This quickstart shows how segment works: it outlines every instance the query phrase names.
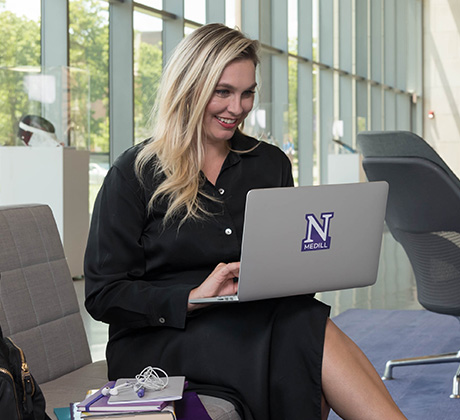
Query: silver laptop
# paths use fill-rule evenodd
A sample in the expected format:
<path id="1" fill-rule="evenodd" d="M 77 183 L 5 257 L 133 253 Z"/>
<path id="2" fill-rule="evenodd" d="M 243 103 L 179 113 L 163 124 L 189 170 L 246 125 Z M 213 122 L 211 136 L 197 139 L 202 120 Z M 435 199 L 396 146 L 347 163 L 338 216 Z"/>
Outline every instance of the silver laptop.
<path id="1" fill-rule="evenodd" d="M 384 182 L 368 182 L 364 183 L 250 190 L 247 197 L 242 245 L 240 273 L 237 295 L 189 300 L 193 303 L 248 301 L 374 285 L 377 276 L 388 190 L 388 184 Z"/>

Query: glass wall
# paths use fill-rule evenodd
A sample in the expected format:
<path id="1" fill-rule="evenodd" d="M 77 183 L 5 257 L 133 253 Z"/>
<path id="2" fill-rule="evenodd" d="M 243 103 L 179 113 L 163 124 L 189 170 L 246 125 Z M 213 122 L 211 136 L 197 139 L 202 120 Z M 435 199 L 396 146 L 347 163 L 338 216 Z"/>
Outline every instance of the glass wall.
<path id="1" fill-rule="evenodd" d="M 68 7 L 69 23 L 68 27 L 69 45 L 69 64 L 71 68 L 89 71 L 89 140 L 90 159 L 89 176 L 90 185 L 89 190 L 89 201 L 91 210 L 95 198 L 110 165 L 109 160 L 109 65 L 108 57 L 109 51 L 109 11 L 107 2 L 98 0 L 69 0 Z M 80 133 L 84 125 L 77 120 L 71 129 Z M 74 97 L 73 101 L 78 101 L 78 97 Z"/>
<path id="2" fill-rule="evenodd" d="M 25 80 L 31 80 L 31 77 L 40 72 L 40 63 L 41 53 L 40 36 L 41 24 L 40 1 L 10 0 L 0 1 L 0 37 L 2 44 L 0 52 L 0 145 L 18 145 L 20 141 L 17 135 L 19 121 L 23 115 L 36 113 L 40 102 L 31 98 L 25 85 Z"/>
<path id="3" fill-rule="evenodd" d="M 133 17 L 134 35 L 134 125 L 135 132 L 134 134 L 135 144 L 151 136 L 150 121 L 150 115 L 162 70 L 162 19 L 154 15 L 148 13 L 142 9 L 135 9 Z"/>
<path id="4" fill-rule="evenodd" d="M 392 0 L 317 0 L 293 1 L 288 0 L 289 16 L 287 23 L 290 32 L 296 6 L 299 29 L 298 39 L 299 51 L 291 46 L 289 50 L 290 62 L 295 59 L 299 62 L 299 66 L 312 73 L 312 87 L 310 91 L 310 77 L 298 71 L 298 106 L 300 106 L 302 95 L 307 94 L 311 107 L 305 102 L 303 110 L 298 109 L 297 122 L 300 135 L 297 142 L 299 157 L 299 184 L 317 183 L 340 182 L 336 175 L 340 170 L 340 161 L 347 162 L 356 154 L 356 134 L 363 130 L 389 130 L 393 129 L 410 130 L 422 135 L 421 102 L 414 99 L 422 97 L 422 82 L 420 77 L 422 65 L 422 51 L 419 43 L 422 36 L 422 23 L 421 19 L 422 1 L 414 0 L 399 2 Z M 344 181 L 359 181 L 362 174 L 356 172 L 355 179 L 343 177 Z M 305 119 L 309 122 L 313 123 L 304 130 L 300 129 Z M 406 23 L 410 14 L 412 20 L 410 29 Z M 360 159 L 356 156 L 356 164 L 358 169 Z M 406 60 L 410 50 L 411 61 Z M 290 113 L 295 110 L 290 106 Z M 290 40 L 290 46 L 295 44 Z"/>
<path id="5" fill-rule="evenodd" d="M 190 0 L 184 2 L 184 18 L 201 24 L 206 24 L 206 0 Z"/>
<path id="6" fill-rule="evenodd" d="M 237 26 L 250 36 L 262 41 L 261 64 L 258 72 L 259 90 L 254 112 L 248 117 L 246 129 L 255 136 L 277 144 L 287 152 L 292 160 L 298 184 L 326 183 L 331 181 L 331 157 L 351 155 L 356 147 L 356 134 L 362 130 L 408 129 L 421 134 L 420 110 L 422 105 L 421 67 L 422 0 L 368 0 L 110 0 L 68 0 L 68 29 L 61 37 L 55 37 L 53 46 L 62 44 L 68 51 L 68 59 L 62 65 L 88 72 L 90 81 L 89 146 L 92 154 L 91 163 L 92 182 L 95 192 L 111 162 L 127 147 L 148 137 L 151 132 L 149 117 L 161 71 L 172 50 L 183 37 L 206 22 L 223 22 L 232 27 Z M 19 84 L 3 71 L 8 67 L 37 66 L 44 63 L 42 51 L 50 51 L 50 38 L 40 40 L 40 15 L 53 16 L 56 4 L 67 4 L 62 0 L 0 0 L 0 30 L 4 44 L 0 54 L 0 98 L 3 105 L 0 109 L 0 144 L 12 144 L 16 141 L 11 116 L 18 118 L 22 95 L 16 94 Z M 404 24 L 411 16 L 411 25 Z"/>

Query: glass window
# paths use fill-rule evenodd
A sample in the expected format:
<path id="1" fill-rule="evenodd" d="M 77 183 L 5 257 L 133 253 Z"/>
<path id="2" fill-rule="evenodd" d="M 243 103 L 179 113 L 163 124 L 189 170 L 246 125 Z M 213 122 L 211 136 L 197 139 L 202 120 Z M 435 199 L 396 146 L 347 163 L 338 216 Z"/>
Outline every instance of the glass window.
<path id="1" fill-rule="evenodd" d="M 7 11 L 20 18 L 24 18 L 29 21 L 33 21 L 39 24 L 41 13 L 40 14 L 41 6 L 41 0 L 4 0 L 0 2 L 0 12 Z"/>
<path id="2" fill-rule="evenodd" d="M 293 167 L 294 182 L 298 185 L 298 172 L 299 174 L 298 166 L 299 162 L 298 161 L 298 63 L 297 59 L 290 58 L 288 63 L 289 67 L 289 80 L 288 95 L 289 99 L 288 120 L 288 133 L 283 145 L 284 150 L 291 160 Z"/>
<path id="3" fill-rule="evenodd" d="M 313 184 L 319 184 L 320 180 L 320 136 L 319 138 L 320 130 L 319 132 L 320 119 L 319 104 L 320 106 L 319 95 L 320 90 L 319 87 L 319 70 L 318 66 L 314 65 L 312 73 L 313 95 L 312 99 L 313 105 L 313 131 L 312 135 L 313 139 Z M 317 46 L 314 50 L 314 55 L 317 50 Z"/>
<path id="4" fill-rule="evenodd" d="M 135 144 L 149 137 L 151 132 L 149 121 L 150 115 L 162 70 L 162 20 L 147 14 L 135 11 L 134 16 L 134 91 Z"/>
<path id="5" fill-rule="evenodd" d="M 108 68 L 109 59 L 108 54 L 109 37 L 108 26 L 108 3 L 97 0 L 69 0 L 69 65 L 76 68 L 89 70 L 90 76 L 90 101 L 91 105 L 90 128 L 90 151 L 97 153 L 109 153 L 108 97 L 109 93 Z"/>
<path id="6" fill-rule="evenodd" d="M 288 63 L 288 99 L 289 103 L 287 116 L 288 120 L 288 133 L 283 145 L 283 149 L 290 158 L 293 166 L 294 180 L 297 186 L 299 182 L 298 155 L 298 61 L 294 58 L 289 58 Z M 289 0 L 288 5 L 288 52 L 294 54 L 298 54 L 298 5 L 296 0 Z"/>
<path id="7" fill-rule="evenodd" d="M 24 75 L 28 73 L 32 74 L 39 72 L 41 50 L 40 45 L 40 1 L 32 0 L 5 0 L 0 2 L 0 37 L 2 44 L 0 51 L 0 104 L 0 145 L 13 145 L 20 144 L 17 136 L 18 122 L 23 115 L 29 113 L 35 113 L 30 107 L 38 106 L 38 102 L 30 100 L 24 85 Z"/>
<path id="8" fill-rule="evenodd" d="M 237 26 L 241 26 L 240 22 L 238 21 L 237 20 L 237 13 L 235 0 L 226 0 L 225 5 L 226 9 L 225 14 L 225 23 L 228 27 L 233 28 Z"/>
<path id="9" fill-rule="evenodd" d="M 288 7 L 288 23 L 289 21 L 288 29 L 288 34 L 289 40 L 288 47 L 290 53 L 297 54 L 298 52 L 298 6 L 296 0 L 289 0 Z"/>
<path id="10" fill-rule="evenodd" d="M 108 107 L 109 101 L 109 25 L 108 2 L 99 0 L 69 0 L 69 65 L 73 68 L 89 71 L 90 85 L 90 113 L 89 118 L 90 142 L 89 147 L 91 152 L 89 173 L 90 179 L 90 195 L 89 199 L 90 211 L 92 210 L 95 197 L 101 185 L 109 166 L 109 111 Z M 78 124 L 74 129 L 78 130 Z"/>
<path id="11" fill-rule="evenodd" d="M 192 33 L 196 28 L 197 27 L 185 26 L 184 27 L 184 36 L 186 36 Z"/>
<path id="12" fill-rule="evenodd" d="M 313 61 L 319 61 L 319 5 L 319 0 L 313 0 L 312 3 L 312 44 Z"/>
<path id="13" fill-rule="evenodd" d="M 205 24 L 206 22 L 206 0 L 188 0 L 184 2 L 184 17 L 189 20 L 200 23 Z"/>

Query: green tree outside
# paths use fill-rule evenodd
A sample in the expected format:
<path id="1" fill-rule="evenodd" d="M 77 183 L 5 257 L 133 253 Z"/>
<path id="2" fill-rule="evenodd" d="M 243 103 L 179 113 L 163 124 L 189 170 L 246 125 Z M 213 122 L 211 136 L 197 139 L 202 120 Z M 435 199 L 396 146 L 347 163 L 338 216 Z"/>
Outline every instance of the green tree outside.
<path id="1" fill-rule="evenodd" d="M 135 86 L 135 143 L 141 141 L 151 136 L 151 124 L 150 119 L 151 113 L 159 83 L 162 71 L 162 55 L 161 44 L 154 45 L 143 42 L 140 42 L 135 55 L 135 76 L 134 80 Z"/>
<path id="2" fill-rule="evenodd" d="M 90 133 L 90 151 L 98 153 L 109 153 L 109 69 L 109 42 L 108 9 L 106 3 L 96 0 L 71 0 L 69 4 L 69 24 L 70 60 L 71 66 L 88 70 L 90 75 L 90 100 L 91 104 Z M 162 69 L 162 57 L 161 44 L 152 45 L 145 42 L 140 42 L 135 53 L 134 96 L 135 142 L 140 141 L 150 136 L 149 118 Z M 82 98 L 85 92 L 80 92 Z"/>
<path id="3" fill-rule="evenodd" d="M 39 66 L 41 50 L 40 45 L 40 24 L 32 20 L 23 17 L 19 17 L 8 11 L 2 11 L 2 2 L 0 2 L 0 39 L 2 39 L 2 47 L 0 51 L 0 105 L 0 145 L 15 145 L 17 141 L 18 122 L 24 114 L 34 112 L 34 108 L 39 108 L 39 103 L 30 103 L 27 95 L 24 89 L 23 80 L 24 73 L 12 69 L 12 67 L 18 68 L 24 66 Z"/>
<path id="4" fill-rule="evenodd" d="M 90 79 L 90 91 L 89 95 L 90 105 L 90 152 L 109 153 L 109 117 L 108 113 L 109 97 L 109 72 L 108 68 L 109 46 L 108 9 L 107 3 L 96 0 L 70 0 L 69 5 L 69 66 L 88 71 Z M 87 101 L 87 89 L 79 90 L 79 84 L 75 82 L 72 86 L 73 101 L 79 102 L 82 108 Z M 86 125 L 83 121 L 78 121 L 78 118 L 84 118 L 85 113 L 76 113 L 71 116 L 77 129 Z"/>

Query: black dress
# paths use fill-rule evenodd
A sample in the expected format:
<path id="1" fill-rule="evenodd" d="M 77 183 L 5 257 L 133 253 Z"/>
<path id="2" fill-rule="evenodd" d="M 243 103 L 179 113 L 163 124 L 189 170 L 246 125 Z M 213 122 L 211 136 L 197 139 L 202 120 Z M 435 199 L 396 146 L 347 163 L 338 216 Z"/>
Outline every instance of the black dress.
<path id="1" fill-rule="evenodd" d="M 217 305 L 187 314 L 187 303 L 190 290 L 200 284 L 220 262 L 239 261 L 246 194 L 250 189 L 289 186 L 293 185 L 290 161 L 279 148 L 237 133 L 231 139 L 232 150 L 226 158 L 215 186 L 205 180 L 204 191 L 220 200 L 214 201 L 203 198 L 206 207 L 213 215 L 202 220 L 186 222 L 178 229 L 178 221 L 163 226 L 166 202 L 157 203 L 152 214 L 147 214 L 147 202 L 157 184 L 150 175 L 142 187 L 134 173 L 133 163 L 141 145 L 134 146 L 119 157 L 108 173 L 95 204 L 85 258 L 86 308 L 94 318 L 110 324 L 107 357 L 110 379 L 133 376 L 149 365 L 162 368 L 172 375 L 186 375 L 190 389 L 227 399 L 234 403 L 245 420 L 293 419 L 298 418 L 321 419 L 321 370 L 325 323 L 330 309 L 309 295 L 244 303 Z"/>

